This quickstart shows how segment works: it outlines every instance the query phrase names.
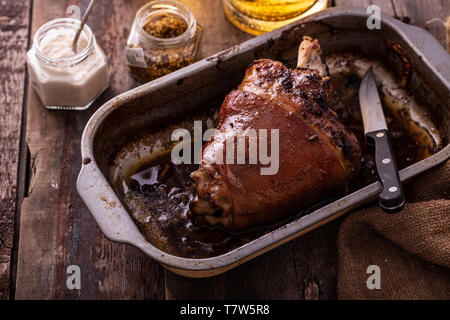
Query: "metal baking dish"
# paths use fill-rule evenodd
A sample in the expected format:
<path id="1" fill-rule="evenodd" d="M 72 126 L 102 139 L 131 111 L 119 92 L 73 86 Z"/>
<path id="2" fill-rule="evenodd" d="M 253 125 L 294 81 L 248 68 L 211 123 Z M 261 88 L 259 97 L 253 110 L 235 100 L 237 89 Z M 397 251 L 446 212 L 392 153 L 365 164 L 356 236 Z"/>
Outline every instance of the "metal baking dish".
<path id="1" fill-rule="evenodd" d="M 233 88 L 239 84 L 246 68 L 254 59 L 267 57 L 287 62 L 296 60 L 298 46 L 303 34 L 318 38 L 325 54 L 331 53 L 350 48 L 357 48 L 362 54 L 375 55 L 392 61 L 393 71 L 401 66 L 401 60 L 390 52 L 385 40 L 400 44 L 413 69 L 407 88 L 426 109 L 442 139 L 442 149 L 433 155 L 402 170 L 399 176 L 405 181 L 450 158 L 450 123 L 449 119 L 450 85 L 450 57 L 442 47 L 424 30 L 404 24 L 386 15 L 382 16 L 381 30 L 367 30 L 365 9 L 345 9 L 333 8 L 303 20 L 238 45 L 183 69 L 115 97 L 100 108 L 89 121 L 82 136 L 81 147 L 83 163 L 77 183 L 78 191 L 106 237 L 115 242 L 132 244 L 173 272 L 190 277 L 206 277 L 220 274 L 318 227 L 375 198 L 380 190 L 380 183 L 374 183 L 282 226 L 240 247 L 219 256 L 202 259 L 189 259 L 167 254 L 145 240 L 112 187 L 108 172 L 111 161 L 121 146 L 147 128 L 162 128 L 174 118 L 189 119 L 190 112 L 208 106 L 208 102 L 220 100 Z"/>

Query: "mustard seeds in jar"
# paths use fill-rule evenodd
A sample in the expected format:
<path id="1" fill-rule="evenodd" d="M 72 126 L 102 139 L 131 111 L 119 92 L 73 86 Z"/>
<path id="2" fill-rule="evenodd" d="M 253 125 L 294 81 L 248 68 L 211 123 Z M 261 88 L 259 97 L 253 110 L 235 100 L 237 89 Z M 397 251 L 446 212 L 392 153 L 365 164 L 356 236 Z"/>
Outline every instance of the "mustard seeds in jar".
<path id="1" fill-rule="evenodd" d="M 142 7 L 137 13 L 127 42 L 126 53 L 126 60 L 128 69 L 135 78 L 142 82 L 150 81 L 191 64 L 195 61 L 201 33 L 201 28 L 197 23 L 191 12 L 183 5 L 175 1 L 167 0 L 162 1 L 153 1 Z"/>
<path id="2" fill-rule="evenodd" d="M 143 28 L 146 32 L 152 36 L 159 38 L 172 38 L 177 37 L 183 34 L 187 30 L 188 26 L 186 20 L 182 17 L 178 15 L 170 13 L 163 13 L 156 16 L 149 18 L 145 23 Z"/>

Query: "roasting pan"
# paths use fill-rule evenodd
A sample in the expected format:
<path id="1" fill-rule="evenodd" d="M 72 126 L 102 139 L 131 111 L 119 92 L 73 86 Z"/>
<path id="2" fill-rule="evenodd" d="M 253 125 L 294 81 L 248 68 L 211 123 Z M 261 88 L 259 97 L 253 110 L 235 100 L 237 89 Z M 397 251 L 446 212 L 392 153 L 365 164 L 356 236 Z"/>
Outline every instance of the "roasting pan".
<path id="1" fill-rule="evenodd" d="M 138 229 L 112 186 L 109 167 L 115 154 L 126 142 L 147 128 L 161 128 L 172 119 L 189 118 L 192 112 L 206 106 L 210 101 L 223 99 L 227 93 L 239 84 L 248 65 L 256 58 L 271 58 L 283 61 L 296 60 L 298 45 L 303 34 L 318 38 L 325 55 L 355 46 L 364 54 L 387 56 L 386 39 L 400 45 L 411 64 L 412 73 L 407 85 L 408 89 L 421 104 L 426 107 L 428 116 L 432 117 L 442 141 L 440 151 L 425 159 L 401 170 L 400 175 L 404 182 L 450 158 L 450 125 L 449 116 L 450 88 L 450 57 L 434 38 L 422 29 L 402 23 L 386 15 L 382 15 L 381 30 L 369 30 L 366 26 L 367 13 L 363 8 L 332 8 L 308 18 L 255 38 L 205 59 L 183 69 L 119 95 L 103 105 L 90 119 L 83 133 L 81 143 L 82 165 L 77 184 L 78 192 L 103 232 L 110 240 L 135 246 L 173 272 L 190 277 L 207 277 L 219 274 L 235 267 L 318 227 L 375 198 L 381 189 L 378 181 L 324 206 L 305 216 L 296 219 L 250 242 L 224 254 L 210 258 L 198 259 L 183 258 L 166 253 L 147 241 Z M 394 69 L 400 64 L 396 63 Z"/>

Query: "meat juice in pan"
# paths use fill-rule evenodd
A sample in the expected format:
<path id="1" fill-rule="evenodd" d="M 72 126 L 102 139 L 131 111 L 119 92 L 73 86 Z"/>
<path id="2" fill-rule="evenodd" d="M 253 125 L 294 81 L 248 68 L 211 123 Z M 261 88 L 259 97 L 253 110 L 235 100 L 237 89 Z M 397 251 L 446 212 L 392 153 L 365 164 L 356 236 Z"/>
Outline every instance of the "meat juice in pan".
<path id="1" fill-rule="evenodd" d="M 189 205 L 192 198 L 190 173 L 198 168 L 198 165 L 181 164 L 176 166 L 171 163 L 170 152 L 162 150 L 149 161 L 141 161 L 125 174 L 119 190 L 123 195 L 124 202 L 138 227 L 145 237 L 156 246 L 166 252 L 179 256 L 191 258 L 203 258 L 219 255 L 238 247 L 271 231 L 287 222 L 316 209 L 325 203 L 318 204 L 295 214 L 289 219 L 268 227 L 258 228 L 238 233 L 232 233 L 220 227 L 213 228 L 192 219 L 189 214 Z M 332 79 L 332 107 L 339 116 L 340 121 L 357 136 L 363 152 L 360 174 L 349 184 L 348 193 L 352 192 L 377 180 L 372 147 L 366 144 L 359 106 L 358 93 L 362 75 L 369 64 L 373 66 L 376 74 L 387 77 L 381 81 L 380 90 L 387 123 L 389 128 L 395 155 L 400 169 L 404 168 L 429 156 L 439 150 L 439 137 L 433 134 L 432 122 L 424 128 L 419 126 L 412 118 L 414 99 L 388 78 L 393 78 L 380 63 L 359 58 L 352 55 L 328 56 L 327 61 Z M 209 122 L 209 127 L 214 127 L 214 109 L 210 112 L 199 116 L 205 123 Z M 148 141 L 156 141 L 156 137 L 148 136 Z M 185 127 L 182 123 L 173 128 Z M 170 136 L 165 138 L 170 142 Z M 220 108 L 220 101 L 216 107 Z M 330 199 L 324 203 L 335 200 Z"/>

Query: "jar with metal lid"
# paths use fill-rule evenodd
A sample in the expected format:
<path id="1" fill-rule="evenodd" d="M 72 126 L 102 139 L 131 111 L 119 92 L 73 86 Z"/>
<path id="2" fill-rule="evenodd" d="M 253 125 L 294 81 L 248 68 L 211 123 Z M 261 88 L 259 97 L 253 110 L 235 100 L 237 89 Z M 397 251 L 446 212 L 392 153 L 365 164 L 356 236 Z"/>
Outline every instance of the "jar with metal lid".
<path id="1" fill-rule="evenodd" d="M 109 76 L 105 54 L 98 45 L 91 29 L 86 24 L 80 34 L 75 52 L 72 48 L 73 39 L 80 26 L 80 20 L 68 18 L 60 18 L 48 22 L 41 26 L 34 36 L 32 48 L 28 52 L 26 57 L 30 78 L 30 83 L 44 106 L 48 109 L 58 109 L 81 110 L 87 109 L 95 100 L 109 85 Z"/>
<path id="2" fill-rule="evenodd" d="M 159 0 L 152 1 L 140 8 L 136 15 L 131 31 L 128 38 L 126 49 L 126 63 L 131 74 L 137 79 L 142 82 L 147 82 L 189 65 L 195 61 L 201 34 L 201 28 L 196 21 L 191 11 L 185 6 L 178 2 L 170 0 Z"/>

